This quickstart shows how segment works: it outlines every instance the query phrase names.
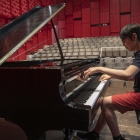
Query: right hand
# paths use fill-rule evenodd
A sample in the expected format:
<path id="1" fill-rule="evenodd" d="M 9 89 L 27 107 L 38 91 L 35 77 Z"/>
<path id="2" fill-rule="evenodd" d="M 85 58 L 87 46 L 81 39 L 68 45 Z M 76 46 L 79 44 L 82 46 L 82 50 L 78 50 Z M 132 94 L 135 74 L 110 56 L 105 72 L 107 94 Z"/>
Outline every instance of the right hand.
<path id="1" fill-rule="evenodd" d="M 112 78 L 111 76 L 105 74 L 101 76 L 99 80 L 100 81 L 108 80 Z"/>

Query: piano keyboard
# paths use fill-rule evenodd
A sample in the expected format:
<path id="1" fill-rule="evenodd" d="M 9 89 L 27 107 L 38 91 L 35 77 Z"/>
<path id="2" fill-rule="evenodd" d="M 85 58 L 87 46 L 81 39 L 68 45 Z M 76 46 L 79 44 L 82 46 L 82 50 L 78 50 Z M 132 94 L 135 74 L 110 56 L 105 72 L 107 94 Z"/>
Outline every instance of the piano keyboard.
<path id="1" fill-rule="evenodd" d="M 73 103 L 85 106 L 85 108 L 92 109 L 97 100 L 101 93 L 103 89 L 107 82 L 107 80 L 101 82 L 99 81 L 100 75 L 98 78 L 97 76 L 95 80 L 95 77 L 93 80 L 92 78 L 89 80 L 92 80 L 91 84 L 88 84 L 90 85 L 86 87 L 85 90 L 83 90 L 79 96 L 73 101 Z"/>

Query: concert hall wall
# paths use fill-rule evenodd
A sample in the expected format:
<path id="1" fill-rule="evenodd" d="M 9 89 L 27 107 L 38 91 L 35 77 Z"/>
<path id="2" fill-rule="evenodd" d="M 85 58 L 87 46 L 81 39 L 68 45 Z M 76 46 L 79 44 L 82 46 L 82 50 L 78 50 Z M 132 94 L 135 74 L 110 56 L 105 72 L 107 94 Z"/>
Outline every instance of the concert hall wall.
<path id="1" fill-rule="evenodd" d="M 66 7 L 62 10 L 53 18 L 57 32 L 60 39 L 67 38 L 89 37 L 104 36 L 111 36 L 118 35 L 121 28 L 128 23 L 133 22 L 140 23 L 140 14 L 139 10 L 140 0 L 0 0 L 0 27 L 2 27 L 6 24 L 23 14 L 37 5 L 45 6 L 57 4 L 62 3 L 66 3 Z M 16 60 L 21 60 L 26 59 L 26 55 L 37 51 L 47 44 L 49 45 L 56 41 L 50 24 L 49 23 L 44 27 L 37 33 L 28 41 L 14 54 L 10 57 L 9 61 Z"/>

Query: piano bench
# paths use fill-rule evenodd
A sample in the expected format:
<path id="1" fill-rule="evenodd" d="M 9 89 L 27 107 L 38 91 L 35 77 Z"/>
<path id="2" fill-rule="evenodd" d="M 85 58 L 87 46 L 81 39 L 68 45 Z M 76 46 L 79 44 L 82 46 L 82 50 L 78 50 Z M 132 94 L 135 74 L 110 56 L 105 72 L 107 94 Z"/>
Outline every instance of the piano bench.
<path id="1" fill-rule="evenodd" d="M 140 124 L 140 110 L 135 110 L 136 115 L 137 119 L 137 123 Z"/>

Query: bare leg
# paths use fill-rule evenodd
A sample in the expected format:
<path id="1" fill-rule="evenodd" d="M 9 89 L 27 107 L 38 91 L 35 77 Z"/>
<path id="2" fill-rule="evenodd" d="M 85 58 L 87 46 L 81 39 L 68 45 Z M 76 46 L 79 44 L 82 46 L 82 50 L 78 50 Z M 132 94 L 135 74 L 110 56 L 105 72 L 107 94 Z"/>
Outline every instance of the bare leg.
<path id="1" fill-rule="evenodd" d="M 103 128 L 104 127 L 106 123 L 105 118 L 103 115 L 103 112 L 101 112 L 101 113 L 98 120 L 96 125 L 94 129 L 95 132 L 100 133 Z"/>
<path id="2" fill-rule="evenodd" d="M 112 133 L 113 137 L 119 136 L 120 135 L 120 131 L 118 125 L 117 118 L 114 112 L 115 109 L 112 103 L 112 98 L 110 95 L 109 97 L 105 97 L 103 100 L 102 107 L 102 111 L 103 115 L 105 118 L 106 122 L 108 125 Z"/>

